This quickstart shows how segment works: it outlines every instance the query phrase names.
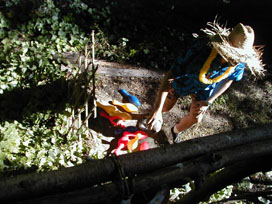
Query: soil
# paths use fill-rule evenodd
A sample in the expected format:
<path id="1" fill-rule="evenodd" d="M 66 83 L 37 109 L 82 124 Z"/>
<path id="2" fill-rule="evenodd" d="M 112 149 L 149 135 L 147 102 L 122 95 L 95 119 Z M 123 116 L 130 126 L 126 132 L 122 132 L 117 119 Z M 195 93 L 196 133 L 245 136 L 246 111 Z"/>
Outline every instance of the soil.
<path id="1" fill-rule="evenodd" d="M 255 80 L 255 82 L 248 72 L 242 81 L 234 83 L 230 89 L 213 104 L 207 112 L 202 122 L 183 132 L 183 140 L 187 140 L 233 130 L 237 128 L 243 128 L 255 126 L 264 123 L 268 123 L 272 121 L 272 84 L 268 77 L 262 80 Z M 118 91 L 125 88 L 129 93 L 138 97 L 142 104 L 138 110 L 137 114 L 133 114 L 132 120 L 126 121 L 126 126 L 137 126 L 137 122 L 148 115 L 151 111 L 155 101 L 163 75 L 161 71 L 127 65 L 123 65 L 115 63 L 101 63 L 98 72 L 96 86 L 96 96 L 98 100 L 106 101 L 110 102 L 114 99 L 120 101 L 124 101 L 121 95 Z M 190 97 L 178 98 L 177 104 L 168 112 L 163 114 L 164 123 L 161 131 L 157 134 L 147 131 L 150 137 L 148 142 L 151 148 L 167 144 L 172 144 L 170 129 L 173 126 L 184 116 L 188 113 L 191 100 Z M 98 135 L 97 137 L 101 139 L 101 146 L 95 144 L 99 149 L 109 154 L 113 149 L 117 147 L 117 143 L 120 136 L 114 135 L 114 130 L 118 128 L 112 126 L 108 120 L 99 116 L 100 109 L 98 108 L 98 117 L 92 121 L 91 127 L 94 131 L 93 134 Z M 145 77 L 138 77 L 141 72 L 145 73 Z M 102 71 L 108 68 L 107 74 Z M 119 70 L 119 74 L 115 74 L 117 69 Z M 123 73 L 132 73 L 130 74 L 121 74 Z M 124 72 L 120 72 L 123 68 Z"/>

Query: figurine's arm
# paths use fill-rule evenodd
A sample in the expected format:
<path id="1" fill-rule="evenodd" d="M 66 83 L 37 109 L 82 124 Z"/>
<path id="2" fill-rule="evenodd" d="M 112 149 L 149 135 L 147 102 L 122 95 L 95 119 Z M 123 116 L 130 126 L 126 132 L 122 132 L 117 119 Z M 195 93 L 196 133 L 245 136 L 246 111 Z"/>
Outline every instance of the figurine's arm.
<path id="1" fill-rule="evenodd" d="M 230 80 L 226 79 L 222 81 L 216 86 L 216 87 L 213 93 L 209 98 L 207 101 L 209 103 L 211 103 L 217 98 L 221 95 L 229 88 L 233 81 L 234 80 Z"/>

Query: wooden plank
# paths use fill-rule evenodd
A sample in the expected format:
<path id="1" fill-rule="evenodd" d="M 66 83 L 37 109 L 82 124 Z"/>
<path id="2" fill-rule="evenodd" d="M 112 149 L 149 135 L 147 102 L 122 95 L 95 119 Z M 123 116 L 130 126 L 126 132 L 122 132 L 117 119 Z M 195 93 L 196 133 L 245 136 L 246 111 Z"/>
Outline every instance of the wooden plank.
<path id="1" fill-rule="evenodd" d="M 158 78 L 162 78 L 165 72 L 158 70 L 153 70 L 142 67 L 132 66 L 134 65 L 121 64 L 112 62 L 108 62 L 103 60 L 95 60 L 95 65 L 98 65 L 99 67 L 96 73 L 99 75 L 118 77 L 116 76 L 125 77 L 137 77 L 141 78 L 144 77 Z M 82 61 L 84 61 L 84 56 L 83 56 L 78 53 L 63 53 L 63 57 L 71 63 L 73 64 L 77 64 L 78 60 L 82 58 Z M 70 69 L 68 65 L 62 65 L 60 69 L 65 70 Z M 91 67 L 88 69 L 91 70 Z"/>
<path id="2" fill-rule="evenodd" d="M 153 70 L 142 67 L 138 67 L 131 65 L 118 64 L 118 63 L 102 61 L 103 60 L 99 60 L 96 62 L 99 66 L 99 68 L 97 72 L 99 74 L 107 76 L 113 76 L 132 77 L 138 77 L 142 78 L 143 77 L 162 78 L 164 73 L 163 71 L 157 70 Z"/>
<path id="3" fill-rule="evenodd" d="M 97 71 L 98 75 L 111 76 L 132 77 L 137 77 L 141 78 L 145 77 L 158 78 L 162 78 L 163 76 L 164 75 L 160 72 L 153 71 L 142 68 L 138 69 L 125 68 L 111 67 L 99 67 L 99 68 Z"/>

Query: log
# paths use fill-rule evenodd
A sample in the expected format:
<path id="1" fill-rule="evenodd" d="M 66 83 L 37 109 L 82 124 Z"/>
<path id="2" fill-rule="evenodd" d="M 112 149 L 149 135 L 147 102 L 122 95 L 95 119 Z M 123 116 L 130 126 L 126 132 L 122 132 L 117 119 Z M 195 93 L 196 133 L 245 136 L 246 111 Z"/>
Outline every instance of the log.
<path id="1" fill-rule="evenodd" d="M 265 168 L 272 167 L 272 164 L 269 162 L 272 154 L 272 139 L 263 141 L 250 144 L 237 146 L 226 150 L 215 152 L 211 154 L 201 156 L 197 158 L 149 173 L 128 178 L 125 181 L 130 185 L 128 191 L 131 193 L 137 193 L 147 191 L 153 188 L 160 186 L 182 185 L 186 183 L 190 180 L 195 180 L 195 183 L 199 182 L 198 179 L 202 180 L 209 174 L 224 167 L 227 167 L 224 173 L 217 174 L 203 183 L 195 190 L 188 194 L 188 195 L 184 201 L 186 203 L 195 203 L 196 197 L 198 201 L 205 200 L 206 196 L 211 194 L 240 179 Z M 27 200 L 18 203 L 23 204 L 30 204 L 34 203 L 47 204 L 61 204 L 84 203 L 100 203 L 119 198 L 121 201 L 124 190 L 124 182 L 115 181 L 109 184 L 106 184 L 75 191 L 61 194 L 43 197 L 32 200 Z M 254 162 L 258 161 L 258 165 Z"/>
<path id="2" fill-rule="evenodd" d="M 0 183 L 0 200 L 11 199 L 25 199 L 31 197 L 38 197 L 52 193 L 58 193 L 65 192 L 98 184 L 112 180 L 117 168 L 116 167 L 116 162 L 121 166 L 124 172 L 124 175 L 131 175 L 149 172 L 178 163 L 203 154 L 220 150 L 240 145 L 268 139 L 272 137 L 272 131 L 271 124 L 267 124 L 256 128 L 248 128 L 219 134 L 190 140 L 178 144 L 165 146 L 144 151 L 118 156 L 116 160 L 111 157 L 101 160 L 96 160 L 89 162 L 70 168 L 66 168 L 55 171 L 23 175 L 2 179 Z"/>
<path id="3" fill-rule="evenodd" d="M 227 186 L 239 181 L 244 178 L 250 175 L 260 171 L 266 171 L 272 168 L 270 161 L 271 156 L 265 156 L 267 157 L 262 157 L 257 160 L 243 161 L 232 166 L 225 168 L 217 174 L 207 179 L 200 189 L 195 189 L 190 192 L 177 202 L 177 204 L 196 204 L 200 202 L 201 201 L 207 201 L 212 194 L 222 189 Z"/>

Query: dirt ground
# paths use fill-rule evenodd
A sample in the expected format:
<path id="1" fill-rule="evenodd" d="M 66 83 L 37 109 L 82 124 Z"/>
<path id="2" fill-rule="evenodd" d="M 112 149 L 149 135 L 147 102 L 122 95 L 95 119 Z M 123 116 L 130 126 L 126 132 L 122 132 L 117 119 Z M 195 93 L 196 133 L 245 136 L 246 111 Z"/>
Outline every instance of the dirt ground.
<path id="1" fill-rule="evenodd" d="M 272 89 L 271 80 L 267 79 L 259 81 L 252 81 L 252 78 L 249 76 L 240 82 L 234 83 L 231 88 L 210 107 L 201 123 L 194 126 L 183 133 L 184 140 L 211 135 L 232 130 L 236 128 L 244 128 L 257 125 L 263 123 L 268 123 L 272 121 Z M 144 77 L 134 76 L 136 72 L 146 71 L 146 68 L 137 68 L 130 66 L 119 65 L 115 63 L 108 66 L 113 68 L 111 73 L 105 74 L 97 74 L 96 91 L 96 96 L 98 100 L 111 102 L 114 98 L 119 101 L 123 101 L 122 95 L 117 91 L 121 89 L 126 89 L 129 93 L 138 97 L 142 104 L 137 113 L 133 115 L 133 119 L 126 122 L 126 126 L 136 126 L 139 119 L 150 113 L 155 101 L 163 75 L 161 71 L 152 70 L 154 76 L 148 76 L 148 74 Z M 178 122 L 180 118 L 187 114 L 190 106 L 190 97 L 179 98 L 172 110 L 163 114 L 164 124 L 162 130 L 157 134 L 148 132 L 149 136 L 154 139 L 149 140 L 150 147 L 156 147 L 165 144 L 172 143 L 170 128 Z M 99 134 L 103 144 L 102 151 L 109 153 L 116 147 L 119 137 L 113 133 L 116 128 L 111 125 L 108 120 L 100 117 L 99 114 L 100 109 L 98 109 L 98 117 L 92 124 L 92 128 Z M 122 76 L 122 73 L 114 74 L 114 68 L 123 69 L 126 74 L 127 70 L 131 70 L 131 76 Z"/>

